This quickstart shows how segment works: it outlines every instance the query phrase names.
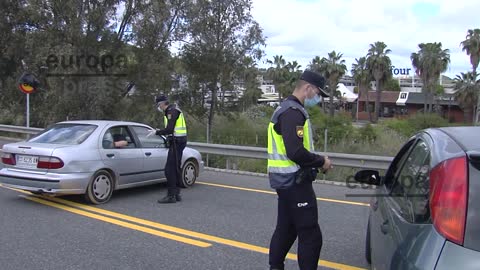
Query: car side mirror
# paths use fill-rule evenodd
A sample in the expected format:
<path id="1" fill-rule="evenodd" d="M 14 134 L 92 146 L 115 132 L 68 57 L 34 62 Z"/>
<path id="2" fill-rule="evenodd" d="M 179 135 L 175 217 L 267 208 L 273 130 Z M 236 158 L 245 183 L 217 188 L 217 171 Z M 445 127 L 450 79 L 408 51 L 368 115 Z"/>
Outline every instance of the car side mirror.
<path id="1" fill-rule="evenodd" d="M 381 184 L 382 180 L 378 171 L 374 170 L 361 170 L 356 173 L 354 177 L 355 181 L 362 183 L 364 183 L 370 185 L 377 185 L 377 186 Z"/>

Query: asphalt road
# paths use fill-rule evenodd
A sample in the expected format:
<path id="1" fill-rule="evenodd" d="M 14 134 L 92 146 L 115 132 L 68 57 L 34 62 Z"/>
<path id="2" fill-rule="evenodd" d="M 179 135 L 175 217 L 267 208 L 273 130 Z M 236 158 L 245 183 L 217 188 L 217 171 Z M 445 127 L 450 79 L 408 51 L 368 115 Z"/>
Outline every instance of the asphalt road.
<path id="1" fill-rule="evenodd" d="M 110 202 L 100 206 L 85 205 L 82 196 L 70 196 L 51 198 L 36 197 L 25 193 L 0 187 L 0 269 L 166 269 L 170 270 L 183 269 L 268 269 L 268 245 L 275 226 L 276 214 L 276 196 L 269 187 L 267 178 L 205 171 L 199 178 L 195 186 L 183 191 L 184 202 L 162 206 L 155 201 L 166 193 L 165 185 L 157 185 L 115 192 Z M 368 210 L 368 198 L 351 198 L 344 195 L 362 192 L 344 187 L 329 185 L 315 184 L 319 211 L 319 220 L 324 239 L 319 269 L 369 269 L 364 259 L 365 233 Z M 298 269 L 296 259 L 296 244 L 286 262 L 286 269 Z"/>

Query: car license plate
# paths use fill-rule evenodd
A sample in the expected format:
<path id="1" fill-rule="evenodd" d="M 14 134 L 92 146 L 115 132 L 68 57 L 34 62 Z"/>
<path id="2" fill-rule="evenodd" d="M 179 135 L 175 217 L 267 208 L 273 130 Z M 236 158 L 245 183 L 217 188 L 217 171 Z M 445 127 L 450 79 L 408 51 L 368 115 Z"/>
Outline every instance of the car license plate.
<path id="1" fill-rule="evenodd" d="M 38 158 L 37 156 L 33 156 L 17 155 L 16 158 L 16 164 L 18 167 L 31 168 L 37 168 Z"/>

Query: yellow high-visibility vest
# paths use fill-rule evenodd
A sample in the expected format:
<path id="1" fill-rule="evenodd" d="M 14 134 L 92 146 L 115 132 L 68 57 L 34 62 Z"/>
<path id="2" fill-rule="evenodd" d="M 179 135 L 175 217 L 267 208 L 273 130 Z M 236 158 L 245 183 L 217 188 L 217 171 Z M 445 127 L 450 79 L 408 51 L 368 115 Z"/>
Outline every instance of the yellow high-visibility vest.
<path id="1" fill-rule="evenodd" d="M 268 145 L 267 149 L 268 157 L 268 171 L 271 187 L 275 189 L 284 188 L 293 185 L 297 171 L 300 169 L 300 166 L 287 157 L 286 150 L 282 135 L 279 134 L 275 131 L 274 126 L 278 121 L 280 115 L 290 108 L 298 109 L 305 116 L 306 120 L 302 130 L 296 130 L 304 134 L 296 134 L 303 136 L 303 146 L 309 151 L 313 151 L 312 132 L 308 113 L 303 106 L 296 102 L 291 100 L 284 100 L 274 113 L 268 127 Z"/>
<path id="2" fill-rule="evenodd" d="M 182 111 L 177 107 L 176 108 L 180 113 L 177 119 L 175 124 L 174 131 L 173 135 L 176 137 L 180 137 L 187 136 L 187 131 L 185 119 Z M 166 114 L 164 117 L 164 124 L 166 128 L 168 121 Z"/>

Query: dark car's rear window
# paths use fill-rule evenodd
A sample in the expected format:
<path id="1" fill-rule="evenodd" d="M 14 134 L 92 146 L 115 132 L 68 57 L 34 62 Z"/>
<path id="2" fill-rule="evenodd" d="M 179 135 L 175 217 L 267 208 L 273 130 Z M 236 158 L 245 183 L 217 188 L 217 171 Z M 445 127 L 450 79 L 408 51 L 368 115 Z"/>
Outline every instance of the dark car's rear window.
<path id="1" fill-rule="evenodd" d="M 97 127 L 96 125 L 84 124 L 57 124 L 52 126 L 43 132 L 27 141 L 38 143 L 63 144 L 72 145 L 80 144 L 88 138 Z"/>

